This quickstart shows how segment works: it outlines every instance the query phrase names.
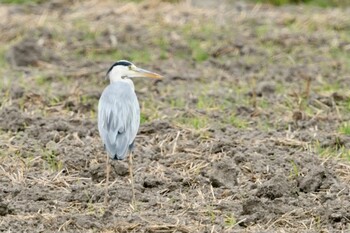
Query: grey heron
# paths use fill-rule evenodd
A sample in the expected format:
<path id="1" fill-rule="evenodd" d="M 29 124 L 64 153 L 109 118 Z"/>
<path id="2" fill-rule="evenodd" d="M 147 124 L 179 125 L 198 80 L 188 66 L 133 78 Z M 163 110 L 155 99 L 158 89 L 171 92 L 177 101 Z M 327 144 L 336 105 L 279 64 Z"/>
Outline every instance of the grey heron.
<path id="1" fill-rule="evenodd" d="M 160 79 L 163 76 L 137 67 L 132 63 L 125 60 L 120 60 L 112 65 L 107 72 L 106 77 L 110 79 L 110 84 L 105 88 L 99 100 L 98 109 L 98 129 L 105 148 L 107 152 L 106 171 L 105 204 L 107 204 L 108 200 L 109 165 L 109 157 L 113 160 L 123 160 L 129 153 L 129 172 L 132 189 L 132 204 L 135 200 L 135 196 L 133 175 L 132 162 L 132 152 L 134 141 L 138 131 L 140 123 L 140 109 L 137 97 L 134 90 L 134 85 L 131 78 L 135 78 L 144 77 Z"/>

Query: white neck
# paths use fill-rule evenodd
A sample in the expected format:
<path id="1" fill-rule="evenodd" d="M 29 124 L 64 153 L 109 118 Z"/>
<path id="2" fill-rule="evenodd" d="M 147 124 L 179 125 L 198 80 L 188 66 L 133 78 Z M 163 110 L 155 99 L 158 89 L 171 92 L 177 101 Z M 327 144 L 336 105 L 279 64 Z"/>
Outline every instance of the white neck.
<path id="1" fill-rule="evenodd" d="M 132 80 L 128 78 L 123 78 L 125 79 L 119 78 L 110 78 L 110 83 L 120 82 L 124 82 L 129 84 L 134 91 L 134 85 Z"/>

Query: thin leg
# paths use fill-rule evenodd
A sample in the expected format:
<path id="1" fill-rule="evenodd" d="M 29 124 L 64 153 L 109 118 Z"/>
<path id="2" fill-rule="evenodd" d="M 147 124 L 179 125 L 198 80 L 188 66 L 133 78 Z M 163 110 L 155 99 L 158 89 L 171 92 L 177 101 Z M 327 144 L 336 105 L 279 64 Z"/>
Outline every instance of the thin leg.
<path id="1" fill-rule="evenodd" d="M 105 194 L 104 203 L 107 207 L 108 203 L 108 194 L 109 178 L 110 169 L 109 162 L 109 157 L 107 154 L 106 167 L 106 177 L 105 190 Z"/>
<path id="2" fill-rule="evenodd" d="M 132 152 L 130 152 L 129 155 L 129 171 L 131 183 L 132 189 L 132 205 L 135 206 L 135 193 L 134 184 L 133 171 L 133 167 Z"/>

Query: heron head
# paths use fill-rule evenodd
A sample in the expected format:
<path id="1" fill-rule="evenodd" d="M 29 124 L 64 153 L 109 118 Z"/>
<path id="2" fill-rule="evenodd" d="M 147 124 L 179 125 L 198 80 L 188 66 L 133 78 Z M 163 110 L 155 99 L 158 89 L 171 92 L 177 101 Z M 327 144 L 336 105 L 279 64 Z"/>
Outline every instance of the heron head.
<path id="1" fill-rule="evenodd" d="M 162 76 L 156 73 L 143 69 L 137 67 L 132 63 L 128 61 L 124 60 L 120 60 L 115 63 L 111 66 L 107 72 L 106 77 L 110 79 L 111 82 L 116 81 L 121 79 L 130 78 L 146 77 L 151 78 L 160 79 L 163 77 Z"/>

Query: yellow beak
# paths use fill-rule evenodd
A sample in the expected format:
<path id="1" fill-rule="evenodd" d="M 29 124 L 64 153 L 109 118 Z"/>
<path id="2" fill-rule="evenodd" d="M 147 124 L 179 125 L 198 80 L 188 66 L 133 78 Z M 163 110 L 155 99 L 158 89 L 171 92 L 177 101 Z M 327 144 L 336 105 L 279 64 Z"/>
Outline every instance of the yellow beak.
<path id="1" fill-rule="evenodd" d="M 151 72 L 147 70 L 136 67 L 134 67 L 132 68 L 133 74 L 130 76 L 128 76 L 132 78 L 139 77 L 144 77 L 158 79 L 162 79 L 163 77 L 163 76 L 153 72 Z"/>

